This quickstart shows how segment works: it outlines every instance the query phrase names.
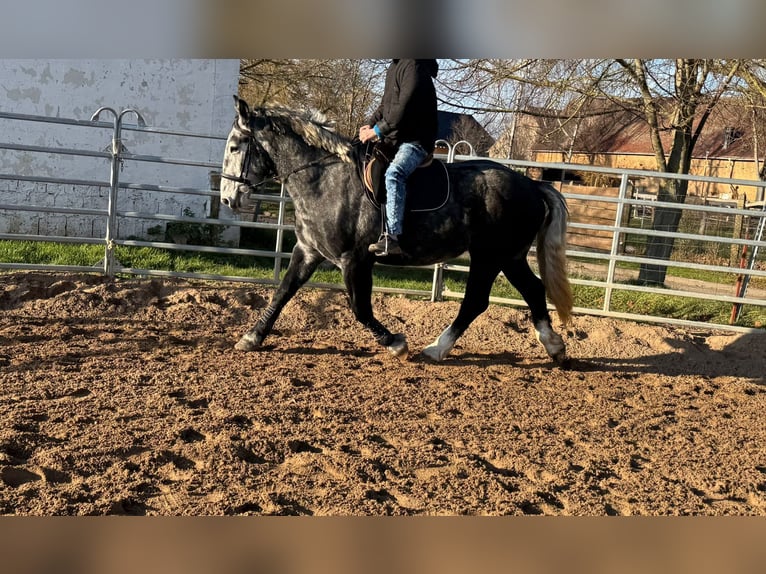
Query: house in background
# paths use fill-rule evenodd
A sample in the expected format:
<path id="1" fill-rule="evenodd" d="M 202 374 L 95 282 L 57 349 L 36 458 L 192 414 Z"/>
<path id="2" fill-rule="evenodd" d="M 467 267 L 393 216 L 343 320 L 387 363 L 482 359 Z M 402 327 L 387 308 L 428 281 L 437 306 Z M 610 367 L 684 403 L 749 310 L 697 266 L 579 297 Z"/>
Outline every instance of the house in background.
<path id="1" fill-rule="evenodd" d="M 543 142 L 549 147 L 558 148 L 565 141 L 563 137 L 564 132 L 561 128 L 561 123 L 552 118 L 550 110 L 535 108 L 530 109 L 510 115 L 508 124 L 489 150 L 489 157 L 503 159 L 515 159 L 532 160 L 534 150 Z M 556 139 L 552 140 L 553 135 Z"/>
<path id="2" fill-rule="evenodd" d="M 653 171 L 657 169 L 648 127 L 643 117 L 627 109 L 610 109 L 611 103 L 597 100 L 590 109 L 591 115 L 578 118 L 557 117 L 548 110 L 529 110 L 516 118 L 490 151 L 490 157 L 523 159 L 546 163 L 565 163 Z M 690 173 L 712 177 L 749 180 L 759 180 L 759 170 L 763 170 L 763 153 L 766 149 L 766 125 L 755 121 L 752 107 L 741 101 L 721 101 L 708 119 L 696 145 Z M 556 187 L 567 193 L 583 196 L 618 196 L 619 178 L 608 175 L 540 167 L 526 170 L 531 177 L 553 182 Z M 691 181 L 688 188 L 689 198 L 699 203 L 724 202 L 732 206 L 740 202 L 759 205 L 763 198 L 763 188 Z M 611 225 L 615 222 L 616 204 L 578 199 L 569 199 L 571 221 Z M 612 241 L 611 233 L 571 228 L 568 233 L 568 241 L 575 249 L 609 252 Z M 631 190 L 647 199 L 656 197 L 661 178 L 630 177 Z M 666 152 L 670 147 L 671 130 L 663 130 L 661 136 Z M 762 158 L 758 163 L 755 158 L 757 153 Z"/>
<path id="3" fill-rule="evenodd" d="M 462 141 L 468 142 L 472 147 L 475 155 L 482 156 L 487 156 L 490 149 L 496 141 L 477 120 L 471 115 L 438 110 L 438 119 L 437 140 L 444 140 L 453 146 Z M 447 154 L 448 150 L 446 146 L 438 144 L 435 153 Z M 456 153 L 468 155 L 470 151 L 461 145 Z"/>
<path id="4" fill-rule="evenodd" d="M 626 110 L 620 110 L 612 114 L 583 119 L 566 134 L 547 132 L 554 135 L 547 140 L 539 138 L 532 148 L 530 160 L 542 162 L 560 162 L 652 171 L 657 170 L 648 127 L 645 120 Z M 752 107 L 741 100 L 720 101 L 708 119 L 695 146 L 689 174 L 732 179 L 755 180 L 765 176 L 763 154 L 766 149 L 766 126 L 761 122 L 754 121 Z M 747 186 L 742 187 L 702 182 L 689 182 L 688 195 L 724 200 L 745 199 L 749 202 L 764 200 L 762 188 Z M 640 192 L 656 193 L 658 180 L 633 181 Z M 670 150 L 671 130 L 662 130 L 661 137 L 665 150 Z"/>

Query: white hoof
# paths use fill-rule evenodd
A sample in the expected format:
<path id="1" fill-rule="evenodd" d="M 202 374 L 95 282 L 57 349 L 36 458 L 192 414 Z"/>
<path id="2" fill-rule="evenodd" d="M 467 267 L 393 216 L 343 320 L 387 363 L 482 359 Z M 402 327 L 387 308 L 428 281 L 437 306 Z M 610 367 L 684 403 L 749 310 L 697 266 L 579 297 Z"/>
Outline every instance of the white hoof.
<path id="1" fill-rule="evenodd" d="M 252 351 L 258 348 L 260 345 L 256 337 L 248 333 L 241 337 L 239 341 L 236 343 L 235 348 L 236 350 L 245 352 Z"/>
<path id="2" fill-rule="evenodd" d="M 544 346 L 549 356 L 556 362 L 561 363 L 566 360 L 566 346 L 561 336 L 554 331 L 548 323 L 541 323 L 535 326 L 537 340 Z"/>
<path id="3" fill-rule="evenodd" d="M 451 327 L 447 327 L 434 342 L 423 349 L 422 354 L 434 361 L 441 361 L 447 356 L 454 346 L 456 339 L 451 331 Z"/>
<path id="4" fill-rule="evenodd" d="M 440 361 L 444 359 L 445 354 L 441 353 L 439 349 L 435 344 L 432 344 L 423 349 L 422 354 L 427 358 L 434 361 Z"/>

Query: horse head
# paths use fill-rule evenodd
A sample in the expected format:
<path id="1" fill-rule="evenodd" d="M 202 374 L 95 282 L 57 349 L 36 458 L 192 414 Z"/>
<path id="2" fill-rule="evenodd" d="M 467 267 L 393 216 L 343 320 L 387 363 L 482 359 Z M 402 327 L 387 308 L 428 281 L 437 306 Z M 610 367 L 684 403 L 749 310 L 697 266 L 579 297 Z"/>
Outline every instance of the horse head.
<path id="1" fill-rule="evenodd" d="M 237 116 L 228 135 L 223 160 L 220 189 L 221 203 L 236 211 L 243 208 L 249 193 L 262 183 L 277 177 L 277 171 L 273 160 L 257 137 L 260 131 L 264 129 L 266 123 L 264 118 L 253 113 L 246 102 L 234 95 Z"/>

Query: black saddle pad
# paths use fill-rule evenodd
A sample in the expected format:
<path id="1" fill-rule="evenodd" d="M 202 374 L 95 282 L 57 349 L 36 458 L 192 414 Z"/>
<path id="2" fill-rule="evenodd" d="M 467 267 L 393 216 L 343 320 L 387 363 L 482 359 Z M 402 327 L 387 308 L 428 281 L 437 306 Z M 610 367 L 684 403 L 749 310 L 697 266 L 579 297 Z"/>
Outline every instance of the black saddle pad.
<path id="1" fill-rule="evenodd" d="M 417 168 L 407 181 L 407 192 L 405 202 L 405 211 L 419 212 L 436 210 L 440 208 L 448 201 L 450 192 L 450 183 L 446 166 L 441 160 L 433 160 L 429 165 Z M 386 193 L 384 177 L 384 167 L 379 164 L 380 160 L 376 158 L 372 161 L 372 165 L 362 167 L 362 171 L 365 175 L 365 190 L 371 202 L 379 209 L 386 200 Z M 370 188 L 374 181 L 375 194 Z"/>
<path id="2" fill-rule="evenodd" d="M 435 158 L 427 167 L 419 167 L 407 180 L 407 192 L 405 206 L 405 211 L 431 211 L 439 209 L 448 201 L 450 190 L 448 174 L 445 163 Z"/>

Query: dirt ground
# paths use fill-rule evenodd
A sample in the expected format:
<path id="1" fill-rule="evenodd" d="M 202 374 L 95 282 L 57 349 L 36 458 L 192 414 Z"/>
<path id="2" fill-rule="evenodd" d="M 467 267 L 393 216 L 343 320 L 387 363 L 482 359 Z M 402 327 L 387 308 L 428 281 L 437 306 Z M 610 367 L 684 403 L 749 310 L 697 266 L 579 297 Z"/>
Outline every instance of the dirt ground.
<path id="1" fill-rule="evenodd" d="M 375 294 L 376 315 L 391 329 L 407 333 L 412 354 L 404 361 L 387 355 L 354 320 L 340 291 L 304 290 L 286 307 L 263 351 L 244 354 L 232 349 L 241 334 L 252 326 L 272 293 L 267 286 L 140 279 L 108 281 L 98 276 L 14 273 L 0 275 L 0 514 L 19 515 L 463 515 L 766 515 L 766 333 L 740 334 L 656 326 L 578 315 L 563 333 L 573 362 L 568 370 L 553 365 L 535 339 L 524 309 L 493 306 L 473 324 L 444 363 L 434 364 L 417 354 L 455 317 L 458 302 L 433 303 Z"/>

